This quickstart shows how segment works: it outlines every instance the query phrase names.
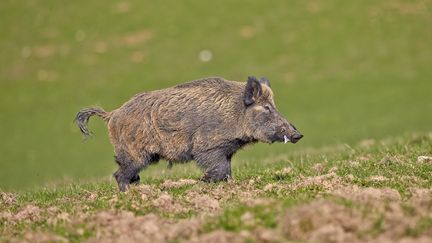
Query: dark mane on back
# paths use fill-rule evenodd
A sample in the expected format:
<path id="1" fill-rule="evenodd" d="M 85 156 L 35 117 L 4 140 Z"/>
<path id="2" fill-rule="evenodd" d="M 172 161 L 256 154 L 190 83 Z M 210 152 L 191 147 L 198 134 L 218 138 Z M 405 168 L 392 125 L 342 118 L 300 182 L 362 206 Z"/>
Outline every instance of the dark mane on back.
<path id="1" fill-rule="evenodd" d="M 175 86 L 174 88 L 179 88 L 179 89 L 183 88 L 202 87 L 215 86 L 223 84 L 226 80 L 220 77 L 207 77 L 209 78 L 205 78 L 197 80 L 196 80 L 181 84 Z"/>

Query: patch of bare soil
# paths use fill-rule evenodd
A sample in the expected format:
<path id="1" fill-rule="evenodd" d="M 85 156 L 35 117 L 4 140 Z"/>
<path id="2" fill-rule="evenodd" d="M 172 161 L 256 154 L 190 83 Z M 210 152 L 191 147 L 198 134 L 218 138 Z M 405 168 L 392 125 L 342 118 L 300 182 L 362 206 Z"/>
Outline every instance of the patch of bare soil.
<path id="1" fill-rule="evenodd" d="M 388 1 L 384 8 L 386 8 L 390 10 L 397 11 L 399 14 L 404 15 L 409 15 L 413 14 L 416 15 L 426 13 L 428 9 L 427 4 L 430 4 L 431 2 L 427 0 L 426 2 L 425 0 L 419 1 L 413 1 L 407 2 L 399 0 L 391 0 L 393 1 Z"/>
<path id="2" fill-rule="evenodd" d="M 241 199 L 256 198 L 264 192 L 256 187 L 252 181 L 244 182 L 228 181 L 230 182 L 218 184 L 217 186 L 205 186 L 195 185 L 190 189 L 186 191 L 186 199 L 191 202 L 198 200 L 192 198 L 198 198 L 204 195 L 216 200 L 221 204 L 223 204 L 231 200 L 238 199 L 243 198 Z"/>
<path id="3" fill-rule="evenodd" d="M 153 214 L 149 214 L 142 216 L 137 216 L 130 212 L 118 212 L 104 211 L 98 213 L 89 219 L 89 226 L 95 230 L 95 235 L 87 241 L 90 242 L 165 242 L 192 237 L 198 234 L 202 223 L 194 219 L 184 219 L 175 222 L 167 219 L 163 219 Z"/>
<path id="4" fill-rule="evenodd" d="M 253 26 L 245 26 L 241 28 L 239 32 L 240 36 L 246 39 L 247 39 L 251 38 L 255 36 L 257 31 L 255 27 Z"/>
<path id="5" fill-rule="evenodd" d="M 315 242 L 363 242 L 367 241 L 380 242 L 394 242 L 401 241 L 408 242 L 418 240 L 414 237 L 405 234 L 417 226 L 425 215 L 426 208 L 416 205 L 414 211 L 408 213 L 400 202 L 392 202 L 386 203 L 381 201 L 375 202 L 374 206 L 357 202 L 351 207 L 326 200 L 318 200 L 308 204 L 289 209 L 281 219 L 281 228 L 284 235 L 292 240 L 297 240 Z M 425 235 L 431 236 L 432 232 Z"/>
<path id="6" fill-rule="evenodd" d="M 10 242 L 29 242 L 33 243 L 46 242 L 68 242 L 70 241 L 65 238 L 51 233 L 43 232 L 28 232 L 24 235 L 23 239 L 15 239 Z"/>
<path id="7" fill-rule="evenodd" d="M 279 230 L 262 228 L 263 227 L 257 227 L 252 233 L 251 231 L 252 236 L 255 240 L 257 242 L 284 242 L 287 240 L 284 240 L 282 236 L 279 232 Z"/>
<path id="8" fill-rule="evenodd" d="M 290 184 L 290 189 L 295 190 L 306 187 L 313 186 L 320 186 L 324 188 L 325 190 L 329 191 L 333 190 L 337 187 L 338 187 L 343 183 L 343 179 L 337 175 L 334 171 L 331 171 L 331 172 L 327 174 L 310 177 L 303 177 L 303 176 L 296 182 L 291 185 Z"/>
<path id="9" fill-rule="evenodd" d="M 23 208 L 16 214 L 13 216 L 12 220 L 15 221 L 39 221 L 41 218 L 41 210 L 39 207 L 29 204 L 31 205 L 27 205 Z"/>
<path id="10" fill-rule="evenodd" d="M 200 243 L 204 242 L 209 243 L 235 243 L 246 242 L 246 238 L 240 234 L 232 233 L 234 232 L 229 232 L 222 230 L 217 230 L 195 237 L 188 241 L 190 243 Z"/>
<path id="11" fill-rule="evenodd" d="M 148 41 L 153 38 L 154 34 L 153 35 L 153 31 L 146 29 L 142 29 L 144 30 L 140 30 L 133 32 L 127 34 L 121 38 L 120 43 L 126 46 L 133 46 L 142 45 L 146 43 Z"/>
<path id="12" fill-rule="evenodd" d="M 398 191 L 388 188 L 377 188 L 367 187 L 363 188 L 356 185 L 350 185 L 346 186 L 341 186 L 334 190 L 330 191 L 331 194 L 344 198 L 354 201 L 362 202 L 366 202 L 387 201 L 385 200 L 392 201 L 400 201 L 401 197 Z"/>
<path id="13" fill-rule="evenodd" d="M 12 226 L 17 224 L 18 223 L 30 223 L 42 221 L 43 219 L 42 215 L 43 211 L 38 207 L 34 205 L 30 204 L 21 208 L 18 212 L 14 213 L 8 210 L 0 211 L 0 221 L 3 221 L 3 226 Z"/>
<path id="14" fill-rule="evenodd" d="M 315 172 L 320 173 L 322 173 L 324 170 L 324 165 L 321 163 L 316 163 L 312 168 Z"/>
<path id="15" fill-rule="evenodd" d="M 138 193 L 143 201 L 147 201 L 158 196 L 161 192 L 161 190 L 151 185 L 150 185 L 140 184 L 142 185 L 135 186 L 130 188 L 131 193 Z"/>
<path id="16" fill-rule="evenodd" d="M 16 201 L 16 196 L 13 194 L 12 193 L 0 192 L 0 206 L 8 206 L 13 205 Z"/>
<path id="17" fill-rule="evenodd" d="M 220 206 L 218 200 L 214 199 L 207 195 L 198 195 L 191 197 L 190 195 L 189 200 L 191 202 L 195 209 L 200 210 L 198 211 L 213 212 L 220 210 Z"/>
<path id="18" fill-rule="evenodd" d="M 371 226 L 360 223 L 361 215 L 354 211 L 347 209 L 343 206 L 329 201 L 317 201 L 309 204 L 288 210 L 282 220 L 282 229 L 284 233 L 288 238 L 296 240 L 310 240 L 322 237 L 322 241 L 332 241 L 336 242 L 351 241 L 354 239 L 353 233 L 361 229 L 359 228 L 364 226 L 363 230 Z"/>
<path id="19" fill-rule="evenodd" d="M 370 7 L 369 14 L 371 17 L 384 15 L 384 14 L 393 12 L 402 15 L 420 15 L 428 13 L 428 6 L 432 2 L 429 0 L 406 1 L 396 0 L 387 0 L 389 1 L 379 3 L 374 6 Z"/>
<path id="20" fill-rule="evenodd" d="M 162 193 L 157 199 L 153 200 L 153 205 L 159 209 L 165 212 L 169 212 L 174 213 L 184 212 L 185 210 L 179 202 L 167 193 Z"/>
<path id="21" fill-rule="evenodd" d="M 432 156 L 420 156 L 417 158 L 417 162 L 420 163 L 432 163 Z"/>
<path id="22" fill-rule="evenodd" d="M 269 206 L 274 203 L 274 200 L 267 198 L 241 198 L 240 201 L 241 202 L 246 205 L 250 207 L 263 206 Z"/>
<path id="23" fill-rule="evenodd" d="M 116 4 L 114 10 L 115 8 L 115 12 L 120 13 L 127 13 L 130 9 L 130 4 L 126 1 L 121 1 Z"/>
<path id="24" fill-rule="evenodd" d="M 160 187 L 164 189 L 180 188 L 183 187 L 187 186 L 194 185 L 199 182 L 195 181 L 197 180 L 189 179 L 181 179 L 177 181 L 167 180 L 163 183 L 162 183 Z"/>
<path id="25" fill-rule="evenodd" d="M 375 182 L 377 183 L 381 182 L 385 182 L 389 180 L 389 178 L 382 176 L 372 176 L 367 179 L 367 180 L 371 182 Z"/>
<path id="26" fill-rule="evenodd" d="M 32 50 L 35 56 L 41 58 L 45 58 L 50 57 L 56 54 L 58 50 L 58 47 L 55 45 L 45 45 L 41 46 L 36 46 L 32 48 Z"/>
<path id="27" fill-rule="evenodd" d="M 432 201 L 432 189 L 430 188 L 413 188 L 410 190 L 412 195 L 410 199 L 411 201 L 415 202 Z"/>

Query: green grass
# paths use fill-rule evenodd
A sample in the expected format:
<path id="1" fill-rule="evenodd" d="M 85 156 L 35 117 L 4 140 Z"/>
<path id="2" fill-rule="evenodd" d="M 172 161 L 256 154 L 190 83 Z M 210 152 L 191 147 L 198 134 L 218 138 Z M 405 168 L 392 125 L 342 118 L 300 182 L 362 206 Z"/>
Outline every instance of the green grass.
<path id="1" fill-rule="evenodd" d="M 73 183 L 69 185 L 12 194 L 14 198 L 14 203 L 0 203 L 0 232 L 4 241 L 13 237 L 23 238 L 26 232 L 43 232 L 47 234 L 62 236 L 72 241 L 81 241 L 96 236 L 101 229 L 108 226 L 98 225 L 97 216 L 101 212 L 118 212 L 118 222 L 122 222 L 121 213 L 130 212 L 137 217 L 153 214 L 170 222 L 198 219 L 202 220 L 198 235 L 221 230 L 239 234 L 246 232 L 257 233 L 261 229 L 272 230 L 274 235 L 287 239 L 292 239 L 289 233 L 284 231 L 285 217 L 288 211 L 322 200 L 326 200 L 341 205 L 355 216 L 359 212 L 362 216 L 362 228 L 356 231 L 359 239 L 373 238 L 385 233 L 394 234 L 388 227 L 399 214 L 391 214 L 400 207 L 407 223 L 400 221 L 402 230 L 396 237 L 417 237 L 429 234 L 432 220 L 429 214 L 423 214 L 430 209 L 432 194 L 423 198 L 419 202 L 412 199 L 414 189 L 432 189 L 432 162 L 419 163 L 418 156 L 427 155 L 432 151 L 432 134 L 424 134 L 381 140 L 369 145 L 341 146 L 305 154 L 300 153 L 273 160 L 251 160 L 253 165 L 240 164 L 233 168 L 235 181 L 209 184 L 201 182 L 193 185 L 187 185 L 168 188 L 163 184 L 167 179 L 174 180 L 181 178 L 199 179 L 200 175 L 190 171 L 183 171 L 178 178 L 173 179 L 170 174 L 148 177 L 141 187 L 132 187 L 128 193 L 118 193 L 115 182 L 103 181 L 95 183 Z M 348 194 L 334 194 L 334 189 L 327 189 L 325 181 L 314 184 L 301 184 L 309 179 L 327 175 L 333 170 L 339 179 L 334 182 L 329 179 L 324 180 L 336 187 L 354 186 L 387 190 L 392 189 L 400 193 L 400 199 L 378 199 L 366 202 L 360 198 L 350 198 Z M 205 208 L 195 208 L 194 199 L 203 195 L 213 198 L 218 198 L 220 209 L 217 213 L 208 213 Z M 33 205 L 39 208 L 41 216 L 18 221 L 14 218 L 28 205 Z M 175 204 L 184 209 L 176 212 L 154 203 L 163 194 L 169 195 Z M 316 229 L 316 225 L 306 217 L 299 226 L 306 234 Z M 62 213 L 67 213 L 68 219 L 51 222 Z M 373 176 L 383 176 L 385 180 L 376 182 L 372 180 Z M 183 236 L 174 239 L 188 239 L 189 235 Z M 273 189 L 268 189 L 268 185 L 274 185 Z M 50 213 L 53 207 L 58 211 Z M 3 216 L 9 212 L 12 216 Z M 322 167 L 317 167 L 318 162 Z"/>
<path id="2" fill-rule="evenodd" d="M 228 79 L 243 80 L 249 75 L 266 76 L 270 78 L 279 110 L 305 134 L 305 138 L 295 146 L 271 145 L 258 145 L 241 152 L 234 158 L 234 164 L 247 163 L 255 158 L 267 159 L 306 149 L 342 143 L 353 144 L 363 139 L 379 139 L 391 136 L 430 131 L 432 103 L 430 99 L 432 51 L 429 41 L 432 37 L 432 29 L 427 27 L 432 19 L 432 5 L 430 1 L 371 1 L 350 2 L 339 0 L 325 1 L 274 1 L 270 3 L 260 1 L 236 2 L 230 1 L 204 2 L 193 0 L 166 3 L 130 0 L 127 13 L 121 13 L 117 1 L 14 1 L 9 0 L 0 2 L 0 45 L 2 52 L 0 59 L 0 154 L 0 187 L 7 190 L 20 190 L 54 184 L 89 180 L 108 177 L 115 169 L 112 157 L 113 153 L 102 120 L 92 120 L 90 126 L 95 133 L 94 138 L 84 142 L 72 121 L 77 111 L 83 107 L 100 105 L 109 110 L 117 108 L 135 93 L 167 87 L 183 82 L 207 76 L 222 76 Z M 197 56 L 203 48 L 212 51 L 213 59 L 209 62 L 201 62 Z M 136 44 L 130 41 L 131 37 L 138 38 Z"/>
<path id="3" fill-rule="evenodd" d="M 224 211 L 221 215 L 209 221 L 205 227 L 204 231 L 210 231 L 218 229 L 223 229 L 229 231 L 239 232 L 240 230 L 247 229 L 253 229 L 257 224 L 264 227 L 269 228 L 275 228 L 278 222 L 276 222 L 278 210 L 270 205 L 250 207 L 240 204 L 241 205 L 236 205 L 226 209 Z M 248 225 L 249 222 L 242 220 L 242 216 L 247 213 L 252 214 L 255 218 L 255 225 Z"/>

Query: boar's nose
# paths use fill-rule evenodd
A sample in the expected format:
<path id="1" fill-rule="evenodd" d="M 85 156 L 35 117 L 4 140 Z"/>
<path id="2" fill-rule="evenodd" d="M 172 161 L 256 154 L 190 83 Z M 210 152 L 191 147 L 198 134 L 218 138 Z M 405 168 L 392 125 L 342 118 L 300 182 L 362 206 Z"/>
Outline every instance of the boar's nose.
<path id="1" fill-rule="evenodd" d="M 297 132 L 297 134 L 296 132 L 293 136 L 292 134 L 291 141 L 293 143 L 295 143 L 299 141 L 303 136 L 302 134 Z"/>

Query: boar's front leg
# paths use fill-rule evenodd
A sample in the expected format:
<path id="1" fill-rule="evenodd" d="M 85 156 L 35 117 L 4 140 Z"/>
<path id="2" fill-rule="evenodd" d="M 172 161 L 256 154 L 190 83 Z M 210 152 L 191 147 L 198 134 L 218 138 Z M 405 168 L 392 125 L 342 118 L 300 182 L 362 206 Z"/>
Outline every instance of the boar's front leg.
<path id="1" fill-rule="evenodd" d="M 201 154 L 195 157 L 198 164 L 204 171 L 204 175 L 200 180 L 207 182 L 211 182 L 226 181 L 231 178 L 231 156 L 227 156 L 227 155 L 220 151 L 214 151 L 209 153 Z"/>

